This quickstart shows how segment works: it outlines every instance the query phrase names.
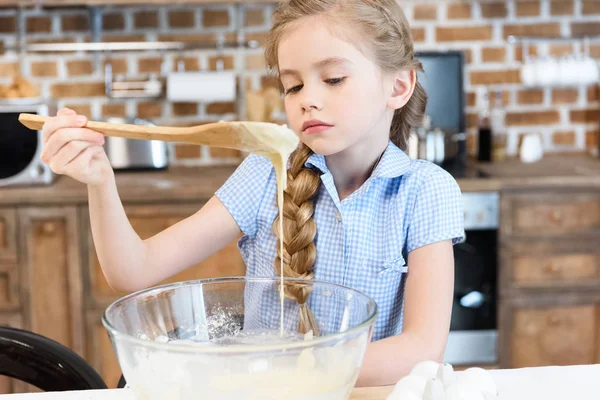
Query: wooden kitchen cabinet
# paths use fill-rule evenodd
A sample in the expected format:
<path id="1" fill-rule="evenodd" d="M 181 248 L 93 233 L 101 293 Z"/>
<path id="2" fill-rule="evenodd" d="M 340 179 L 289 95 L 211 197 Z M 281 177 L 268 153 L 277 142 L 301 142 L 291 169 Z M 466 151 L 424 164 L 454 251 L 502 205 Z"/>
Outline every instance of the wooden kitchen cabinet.
<path id="1" fill-rule="evenodd" d="M 586 188 L 576 190 L 562 191 L 552 190 L 522 190 L 504 193 L 501 197 L 499 273 L 499 352 L 501 368 L 516 368 L 538 366 L 600 363 L 600 246 L 600 191 Z"/>
<path id="2" fill-rule="evenodd" d="M 21 248 L 20 279 L 20 295 L 25 328 L 54 340 L 72 349 L 80 355 L 84 356 L 84 347 L 81 262 L 77 212 L 76 207 L 58 207 L 54 208 L 24 208 L 19 211 L 19 240 Z"/>
<path id="3" fill-rule="evenodd" d="M 506 289 L 523 288 L 540 289 L 549 288 L 600 287 L 600 248 L 591 236 L 586 239 L 578 238 L 574 239 L 566 235 L 558 238 L 540 238 L 508 240 L 501 255 L 501 269 L 504 280 L 500 283 Z"/>
<path id="4" fill-rule="evenodd" d="M 126 212 L 133 228 L 142 239 L 146 239 L 173 225 L 197 211 L 202 206 L 199 204 L 164 204 L 154 205 L 126 206 Z M 200 263 L 187 269 L 156 285 L 174 282 L 217 277 L 234 276 L 245 276 L 245 265 L 237 247 L 237 238 L 227 246 Z M 105 307 L 115 300 L 127 294 L 113 290 L 107 283 L 95 252 L 87 215 L 87 209 L 83 209 L 81 218 L 84 223 L 83 230 L 86 235 L 87 271 L 90 280 L 86 284 L 86 291 L 91 297 L 86 300 L 91 308 Z"/>
<path id="5" fill-rule="evenodd" d="M 517 368 L 539 366 L 586 364 L 600 363 L 600 298 L 599 294 L 585 295 L 574 293 L 548 294 L 543 296 L 521 297 L 513 301 L 505 303 L 502 313 L 504 316 L 503 327 L 511 332 L 511 335 L 504 335 L 504 342 L 500 343 L 504 357 L 501 364 L 506 368 Z"/>
<path id="6" fill-rule="evenodd" d="M 541 236 L 558 235 L 563 236 L 571 234 L 600 233 L 600 191 L 583 191 L 572 193 L 558 193 L 550 191 L 529 191 L 524 193 L 512 194 L 506 197 L 503 203 L 503 214 L 501 222 L 501 230 L 504 235 L 530 235 Z"/>
<path id="7" fill-rule="evenodd" d="M 12 208 L 0 208 L 0 264 L 7 263 L 16 263 L 17 259 L 17 246 L 16 223 L 16 209 Z"/>

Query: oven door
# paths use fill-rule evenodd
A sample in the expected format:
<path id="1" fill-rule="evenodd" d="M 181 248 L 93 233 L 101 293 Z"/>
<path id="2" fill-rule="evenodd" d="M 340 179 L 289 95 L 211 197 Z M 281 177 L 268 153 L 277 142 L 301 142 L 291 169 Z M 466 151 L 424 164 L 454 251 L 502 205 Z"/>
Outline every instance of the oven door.
<path id="1" fill-rule="evenodd" d="M 495 363 L 497 359 L 497 284 L 496 251 L 497 230 L 485 230 L 483 231 L 466 231 L 466 241 L 455 246 L 455 284 L 451 325 L 444 361 L 453 364 L 460 364 Z"/>
<path id="2" fill-rule="evenodd" d="M 42 131 L 33 132 L 21 124 L 18 119 L 20 113 L 29 113 L 41 115 L 48 115 L 49 107 L 42 104 L 20 104 L 16 101 L 0 103 L 0 186 L 36 184 L 51 184 L 55 176 L 47 165 L 40 160 L 40 156 L 42 148 Z"/>

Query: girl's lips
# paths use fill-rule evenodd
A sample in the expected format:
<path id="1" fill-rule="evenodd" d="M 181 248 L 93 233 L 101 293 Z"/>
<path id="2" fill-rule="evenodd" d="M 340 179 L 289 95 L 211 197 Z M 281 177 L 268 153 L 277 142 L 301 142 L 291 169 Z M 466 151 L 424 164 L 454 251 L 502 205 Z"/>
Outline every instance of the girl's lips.
<path id="1" fill-rule="evenodd" d="M 307 128 L 303 131 L 303 133 L 308 134 L 314 134 L 323 132 L 332 127 L 331 125 L 319 124 L 321 125 L 314 125 Z"/>

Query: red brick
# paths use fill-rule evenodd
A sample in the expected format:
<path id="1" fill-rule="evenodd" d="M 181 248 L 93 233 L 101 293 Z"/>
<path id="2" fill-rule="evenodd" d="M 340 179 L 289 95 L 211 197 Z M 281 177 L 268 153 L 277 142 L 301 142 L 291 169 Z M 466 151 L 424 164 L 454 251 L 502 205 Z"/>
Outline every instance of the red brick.
<path id="1" fill-rule="evenodd" d="M 134 14 L 134 24 L 135 28 L 157 28 L 159 24 L 158 17 L 158 13 L 154 11 L 139 11 Z"/>
<path id="2" fill-rule="evenodd" d="M 202 23 L 204 27 L 223 27 L 229 25 L 229 14 L 227 10 L 204 10 L 202 17 Z"/>
<path id="3" fill-rule="evenodd" d="M 492 39 L 492 26 L 471 26 L 469 27 L 440 27 L 436 28 L 436 39 L 438 42 L 459 41 L 474 41 L 479 40 L 484 41 L 488 41 Z"/>
<path id="4" fill-rule="evenodd" d="M 173 104 L 173 115 L 178 116 L 193 116 L 198 114 L 197 103 L 193 102 L 177 102 Z"/>
<path id="5" fill-rule="evenodd" d="M 109 13 L 103 14 L 102 25 L 102 29 L 106 31 L 107 30 L 123 30 L 125 26 L 124 18 L 123 14 L 119 13 Z"/>
<path id="6" fill-rule="evenodd" d="M 426 33 L 424 28 L 411 28 L 412 35 L 414 43 L 415 42 L 421 42 L 425 41 L 425 37 Z"/>
<path id="7" fill-rule="evenodd" d="M 62 15 L 61 21 L 62 31 L 85 31 L 89 29 L 88 18 L 84 15 Z"/>
<path id="8" fill-rule="evenodd" d="M 0 18 L 0 33 L 16 33 L 16 17 L 4 16 Z"/>
<path id="9" fill-rule="evenodd" d="M 519 17 L 527 17 L 540 16 L 540 5 L 539 1 L 517 1 L 516 4 L 516 15 Z"/>
<path id="10" fill-rule="evenodd" d="M 175 155 L 177 159 L 195 159 L 200 157 L 201 153 L 201 146 L 197 145 L 187 144 L 176 144 L 175 147 Z"/>
<path id="11" fill-rule="evenodd" d="M 58 75 L 56 62 L 52 61 L 46 62 L 31 62 L 31 75 L 35 77 L 55 77 Z"/>
<path id="12" fill-rule="evenodd" d="M 161 73 L 162 69 L 163 58 L 159 57 L 153 57 L 155 58 L 138 59 L 138 71 L 141 73 Z"/>
<path id="13" fill-rule="evenodd" d="M 89 117 L 90 117 L 92 113 L 91 110 L 91 106 L 88 104 L 65 104 L 65 106 L 64 107 L 72 110 L 76 112 L 77 114 L 82 115 Z"/>
<path id="14" fill-rule="evenodd" d="M 472 8 L 471 4 L 458 3 L 456 4 L 449 4 L 447 10 L 447 19 L 470 19 L 472 15 Z"/>
<path id="15" fill-rule="evenodd" d="M 596 35 L 600 35 L 600 22 L 582 22 L 580 23 L 571 23 L 571 34 L 575 36 Z"/>
<path id="16" fill-rule="evenodd" d="M 413 20 L 437 20 L 437 4 L 418 4 L 414 6 L 414 13 Z"/>
<path id="17" fill-rule="evenodd" d="M 559 23 L 543 23 L 539 24 L 530 24 L 508 25 L 504 25 L 504 39 L 511 35 L 522 36 L 544 36 L 557 37 L 561 36 L 561 29 Z"/>
<path id="18" fill-rule="evenodd" d="M 596 128 L 595 130 L 587 131 L 586 134 L 586 147 L 591 148 L 598 148 L 598 143 L 600 134 L 598 130 Z"/>
<path id="19" fill-rule="evenodd" d="M 506 51 L 504 47 L 486 47 L 482 49 L 482 58 L 483 62 L 504 62 L 506 58 Z"/>
<path id="20" fill-rule="evenodd" d="M 573 123 L 598 123 L 600 120 L 600 110 L 596 109 L 587 109 L 585 110 L 572 110 L 570 113 L 570 121 Z"/>
<path id="21" fill-rule="evenodd" d="M 553 16 L 562 15 L 574 15 L 574 0 L 552 0 L 550 4 L 551 13 Z"/>
<path id="22" fill-rule="evenodd" d="M 168 15 L 169 26 L 175 28 L 189 28 L 195 26 L 195 15 L 194 11 L 190 10 L 184 10 L 180 11 L 170 11 Z"/>
<path id="23" fill-rule="evenodd" d="M 16 63 L 0 63 L 0 77 L 13 77 L 17 75 L 19 71 L 19 65 Z"/>
<path id="24" fill-rule="evenodd" d="M 125 104 L 114 103 L 112 104 L 103 104 L 102 107 L 102 115 L 105 117 L 117 117 L 124 118 L 126 115 L 126 111 Z"/>
<path id="25" fill-rule="evenodd" d="M 26 33 L 50 33 L 52 28 L 52 22 L 50 17 L 44 16 L 40 16 L 36 17 L 28 17 L 26 20 Z"/>
<path id="26" fill-rule="evenodd" d="M 506 114 L 506 125 L 509 126 L 536 125 L 549 125 L 556 124 L 560 122 L 560 116 L 558 111 L 541 111 L 533 112 L 510 112 Z"/>
<path id="27" fill-rule="evenodd" d="M 217 114 L 236 113 L 236 104 L 233 102 L 216 102 L 214 103 L 207 104 L 206 109 L 206 114 Z"/>
<path id="28" fill-rule="evenodd" d="M 88 60 L 71 60 L 66 63 L 67 72 L 69 76 L 74 76 L 91 75 L 93 72 L 93 65 L 92 61 Z"/>
<path id="29" fill-rule="evenodd" d="M 56 98 L 81 97 L 105 97 L 105 86 L 104 82 L 79 82 L 77 83 L 57 83 L 51 86 L 51 95 Z"/>
<path id="30" fill-rule="evenodd" d="M 474 107 L 476 104 L 476 93 L 474 92 L 468 92 L 467 95 L 467 100 L 466 102 L 468 107 Z"/>
<path id="31" fill-rule="evenodd" d="M 261 9 L 247 9 L 245 13 L 245 26 L 261 26 L 265 24 L 265 18 L 264 11 Z"/>
<path id="32" fill-rule="evenodd" d="M 162 102 L 143 102 L 137 104 L 137 117 L 144 119 L 148 119 L 157 118 L 162 116 Z"/>
<path id="33" fill-rule="evenodd" d="M 599 14 L 600 14 L 600 2 L 597 0 L 583 0 L 582 5 L 582 14 L 586 15 Z"/>
<path id="34" fill-rule="evenodd" d="M 593 85 L 595 86 L 590 86 L 587 91 L 587 98 L 588 102 L 593 103 L 591 102 L 596 102 L 600 101 L 600 85 Z"/>
<path id="35" fill-rule="evenodd" d="M 552 100 L 553 104 L 563 104 L 576 103 L 578 99 L 579 94 L 577 89 L 554 89 L 552 92 Z"/>
<path id="36" fill-rule="evenodd" d="M 491 71 L 475 71 L 471 72 L 471 85 L 481 85 L 500 84 L 521 83 L 520 76 L 520 69 L 511 69 L 513 70 Z"/>
<path id="37" fill-rule="evenodd" d="M 537 89 L 530 90 L 523 90 L 518 92 L 518 104 L 542 104 L 543 102 L 544 94 L 543 90 Z"/>
<path id="38" fill-rule="evenodd" d="M 507 15 L 507 10 L 505 2 L 498 2 L 494 3 L 481 3 L 481 13 L 484 18 L 505 18 Z"/>
<path id="39" fill-rule="evenodd" d="M 570 131 L 566 131 L 568 132 L 555 132 L 552 137 L 552 140 L 555 145 L 566 145 L 571 146 L 575 145 L 576 138 L 575 133 L 576 132 Z"/>
<path id="40" fill-rule="evenodd" d="M 214 147 L 210 147 L 210 154 L 212 158 L 237 158 L 241 156 L 241 152 L 237 150 L 231 149 L 222 148 Z"/>

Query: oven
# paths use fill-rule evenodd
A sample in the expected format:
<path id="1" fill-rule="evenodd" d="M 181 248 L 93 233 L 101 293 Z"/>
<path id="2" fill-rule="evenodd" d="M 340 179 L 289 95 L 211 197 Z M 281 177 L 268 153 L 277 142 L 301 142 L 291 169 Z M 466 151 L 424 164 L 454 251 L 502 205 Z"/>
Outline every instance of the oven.
<path id="1" fill-rule="evenodd" d="M 42 131 L 31 131 L 18 121 L 20 112 L 46 116 L 55 114 L 55 108 L 38 99 L 12 99 L 0 101 L 0 187 L 5 186 L 19 185 L 50 184 L 54 181 L 55 175 L 48 166 L 41 161 L 40 156 L 43 145 Z"/>
<path id="2" fill-rule="evenodd" d="M 454 246 L 455 264 L 455 287 L 450 332 L 443 361 L 455 365 L 493 364 L 498 362 L 497 349 L 497 260 L 499 209 L 499 196 L 497 192 L 484 192 L 480 193 L 462 193 L 465 229 L 466 235 L 464 241 Z"/>

